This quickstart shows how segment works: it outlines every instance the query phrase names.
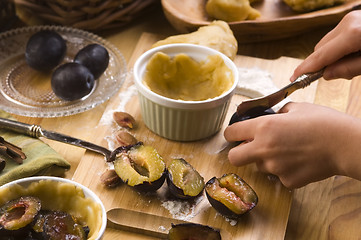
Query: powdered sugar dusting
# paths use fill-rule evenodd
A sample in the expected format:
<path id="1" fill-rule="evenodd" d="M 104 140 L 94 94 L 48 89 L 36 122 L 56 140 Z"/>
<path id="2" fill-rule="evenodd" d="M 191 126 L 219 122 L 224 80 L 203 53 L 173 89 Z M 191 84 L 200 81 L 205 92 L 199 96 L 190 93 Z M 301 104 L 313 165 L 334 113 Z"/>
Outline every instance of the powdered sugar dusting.
<path id="1" fill-rule="evenodd" d="M 128 87 L 127 90 L 120 93 L 119 96 L 120 101 L 118 105 L 115 109 L 109 110 L 104 113 L 101 119 L 99 124 L 102 125 L 112 125 L 113 123 L 113 113 L 117 111 L 125 111 L 125 107 L 132 97 L 137 94 L 137 90 L 135 85 L 132 85 Z"/>

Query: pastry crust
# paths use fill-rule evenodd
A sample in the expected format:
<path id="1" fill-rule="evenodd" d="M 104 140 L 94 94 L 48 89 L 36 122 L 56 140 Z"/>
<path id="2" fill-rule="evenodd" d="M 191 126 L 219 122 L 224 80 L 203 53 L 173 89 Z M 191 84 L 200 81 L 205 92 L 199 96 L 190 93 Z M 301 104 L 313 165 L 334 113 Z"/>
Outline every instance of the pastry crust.
<path id="1" fill-rule="evenodd" d="M 156 47 L 162 45 L 176 43 L 189 43 L 201 45 L 209 47 L 221 52 L 233 60 L 237 54 L 238 48 L 238 44 L 236 39 L 234 36 L 232 31 L 227 23 L 223 21 L 217 20 L 206 26 L 200 27 L 197 31 L 190 33 L 171 36 L 163 40 L 157 42 L 151 47 Z"/>
<path id="2" fill-rule="evenodd" d="M 208 15 L 216 19 L 222 20 L 228 22 L 248 20 L 253 20 L 257 18 L 261 15 L 259 11 L 252 7 L 249 0 L 208 0 L 206 4 L 206 11 Z"/>
<path id="3" fill-rule="evenodd" d="M 295 11 L 300 12 L 307 12 L 319 9 L 330 7 L 335 5 L 344 3 L 347 0 L 282 0 Z"/>

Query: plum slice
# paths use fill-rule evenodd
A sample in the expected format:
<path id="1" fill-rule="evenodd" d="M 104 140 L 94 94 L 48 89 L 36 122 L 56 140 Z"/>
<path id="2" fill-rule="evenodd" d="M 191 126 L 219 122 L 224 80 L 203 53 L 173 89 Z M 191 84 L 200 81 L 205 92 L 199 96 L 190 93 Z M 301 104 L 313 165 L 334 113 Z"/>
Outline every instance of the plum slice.
<path id="1" fill-rule="evenodd" d="M 181 158 L 179 159 L 173 159 L 168 167 L 167 176 L 167 183 L 170 191 L 174 196 L 182 199 L 186 199 L 193 198 L 201 194 L 204 188 L 205 183 L 203 178 L 188 162 Z"/>
<path id="2" fill-rule="evenodd" d="M 221 240 L 221 235 L 219 230 L 208 226 L 194 223 L 183 223 L 179 224 L 172 224 L 172 228 L 169 230 L 168 237 L 169 240 L 205 240 L 203 239 L 212 240 Z"/>
<path id="3" fill-rule="evenodd" d="M 150 146 L 143 145 L 143 143 L 138 143 L 132 146 L 120 147 L 121 151 L 116 155 L 116 159 L 114 162 L 114 168 L 117 174 L 125 183 L 139 191 L 155 191 L 160 188 L 163 184 L 165 180 L 166 174 L 166 167 L 165 163 L 163 159 L 159 154 L 156 149 Z"/>
<path id="4" fill-rule="evenodd" d="M 17 199 L 12 200 L 6 203 L 0 210 L 1 215 L 0 220 L 0 229 L 2 228 L 6 230 L 17 230 L 26 226 L 32 222 L 40 210 L 41 208 L 41 202 L 38 198 L 29 196 L 25 196 Z"/>
<path id="5" fill-rule="evenodd" d="M 242 178 L 237 175 L 233 173 L 228 173 L 219 178 L 214 177 L 209 180 L 206 184 L 205 189 L 207 197 L 210 203 L 218 212 L 227 217 L 232 218 L 237 218 L 253 209 L 257 205 L 258 201 L 258 197 L 256 193 Z"/>
<path id="6" fill-rule="evenodd" d="M 41 210 L 33 223 L 33 227 L 32 228 L 34 232 L 37 239 L 52 240 L 63 239 L 80 240 L 86 240 L 89 232 L 87 228 L 82 226 L 75 218 L 66 212 L 59 211 Z"/>

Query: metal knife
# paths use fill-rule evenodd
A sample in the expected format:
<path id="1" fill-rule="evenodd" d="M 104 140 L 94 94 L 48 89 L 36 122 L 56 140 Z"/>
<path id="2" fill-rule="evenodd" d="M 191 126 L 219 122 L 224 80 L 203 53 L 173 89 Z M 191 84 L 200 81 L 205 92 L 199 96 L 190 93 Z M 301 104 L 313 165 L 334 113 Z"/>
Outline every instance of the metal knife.
<path id="1" fill-rule="evenodd" d="M 304 88 L 308 86 L 313 82 L 317 80 L 323 76 L 323 69 L 313 73 L 304 74 L 299 77 L 293 82 L 289 84 L 281 89 L 273 93 L 266 96 L 261 97 L 242 101 L 237 108 L 237 114 L 240 116 L 244 114 L 249 114 L 253 112 L 263 111 L 272 107 L 287 97 L 297 89 Z"/>
<path id="2" fill-rule="evenodd" d="M 57 141 L 69 144 L 87 149 L 104 155 L 107 161 L 112 161 L 114 156 L 111 151 L 101 146 L 79 139 L 69 136 L 55 132 L 44 130 L 40 126 L 36 125 L 32 125 L 16 121 L 3 118 L 0 118 L 0 128 L 6 129 L 30 136 L 36 138 L 43 137 L 48 139 Z"/>

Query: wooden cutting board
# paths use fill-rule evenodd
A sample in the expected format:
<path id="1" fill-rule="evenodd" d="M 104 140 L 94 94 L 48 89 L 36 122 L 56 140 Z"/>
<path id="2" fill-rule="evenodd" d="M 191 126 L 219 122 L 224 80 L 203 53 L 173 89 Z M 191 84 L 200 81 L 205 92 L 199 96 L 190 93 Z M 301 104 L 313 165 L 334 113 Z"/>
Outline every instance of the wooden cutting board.
<path id="1" fill-rule="evenodd" d="M 166 192 L 167 188 L 166 183 L 156 194 L 140 194 L 124 184 L 112 189 L 104 187 L 100 182 L 100 175 L 109 167 L 101 155 L 87 151 L 81 161 L 74 175 L 74 180 L 83 184 L 95 192 L 103 202 L 107 210 L 118 208 L 126 210 L 123 216 L 119 216 L 118 224 L 123 225 L 121 220 L 127 219 L 125 224 L 127 229 L 136 231 L 143 226 L 147 228 L 151 227 L 156 232 L 160 232 L 160 236 L 165 236 L 172 223 L 176 223 L 178 219 L 207 225 L 221 229 L 222 234 L 226 234 L 234 239 L 284 239 L 292 197 L 292 192 L 281 185 L 277 178 L 258 172 L 256 166 L 252 164 L 242 167 L 235 167 L 229 164 L 227 157 L 229 147 L 223 137 L 223 131 L 227 124 L 237 105 L 245 96 L 234 96 L 223 129 L 213 137 L 204 140 L 193 142 L 177 142 L 164 139 L 151 132 L 144 124 L 141 116 L 136 93 L 132 80 L 132 67 L 136 59 L 152 45 L 160 37 L 152 34 L 146 33 L 141 37 L 128 65 L 129 72 L 126 80 L 118 95 L 112 98 L 109 102 L 102 119 L 94 130 L 92 142 L 108 147 L 108 140 L 116 129 L 115 125 L 111 120 L 111 112 L 115 110 L 123 110 L 133 115 L 137 122 L 136 128 L 130 131 L 138 140 L 155 147 L 167 164 L 172 158 L 182 157 L 194 166 L 207 181 L 214 176 L 219 177 L 226 173 L 236 173 L 252 186 L 259 196 L 259 203 L 250 213 L 245 215 L 236 222 L 226 219 L 215 211 L 210 205 L 205 195 L 193 202 L 179 201 L 170 200 Z M 270 73 L 276 86 L 281 87 L 289 83 L 289 77 L 301 60 L 283 57 L 275 60 L 267 60 L 244 56 L 238 56 L 235 60 L 237 66 L 247 68 L 257 67 Z M 317 81 L 307 88 L 296 92 L 291 97 L 293 101 L 300 101 L 313 102 L 317 85 Z M 182 209 L 172 213 L 177 207 L 183 207 L 183 211 L 190 210 L 188 214 L 182 214 Z M 174 208 L 169 208 L 170 204 L 174 204 Z"/>

